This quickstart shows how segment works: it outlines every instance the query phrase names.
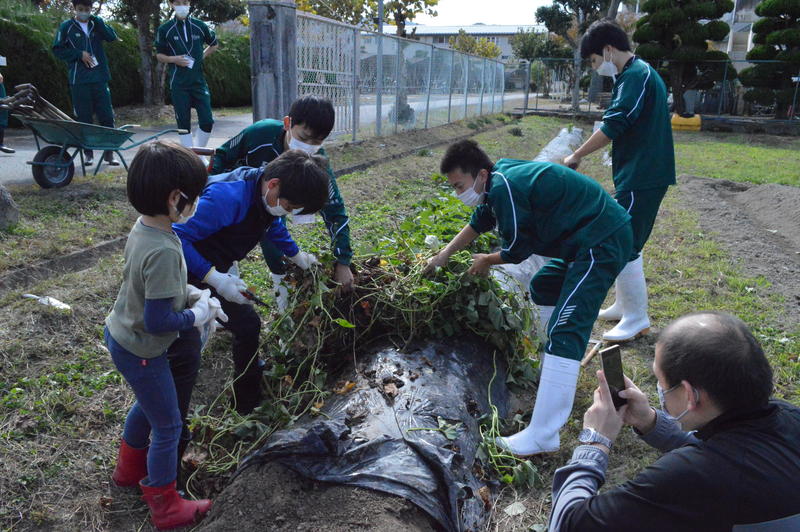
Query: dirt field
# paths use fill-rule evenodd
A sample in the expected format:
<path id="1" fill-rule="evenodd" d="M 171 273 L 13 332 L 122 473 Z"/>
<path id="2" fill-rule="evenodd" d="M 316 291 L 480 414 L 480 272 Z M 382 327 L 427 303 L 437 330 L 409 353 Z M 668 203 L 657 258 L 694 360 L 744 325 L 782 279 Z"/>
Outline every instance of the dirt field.
<path id="1" fill-rule="evenodd" d="M 121 277 L 121 255 L 117 252 L 83 263 L 80 271 L 56 271 L 0 288 L 0 394 L 0 530 L 151 530 L 146 511 L 137 494 L 109 486 L 119 434 L 132 396 L 113 366 L 102 344 L 102 322 L 116 295 Z M 799 403 L 800 291 L 797 280 L 800 269 L 800 188 L 769 183 L 762 185 L 683 176 L 666 197 L 655 231 L 643 254 L 651 298 L 651 318 L 657 331 L 677 315 L 706 307 L 734 312 L 752 326 L 776 369 L 776 395 Z M 430 525 L 425 516 L 402 500 L 361 490 L 331 487 L 294 478 L 278 469 L 227 486 L 234 463 L 224 472 L 203 470 L 204 449 L 190 446 L 191 458 L 201 469 L 191 486 L 193 496 L 215 496 L 217 505 L 234 505 L 274 530 L 427 530 Z M 97 180 L 78 179 L 65 190 L 44 191 L 25 186 L 10 189 L 23 209 L 24 222 L 10 234 L 0 234 L 0 277 L 48 258 L 62 256 L 126 234 L 135 216 L 124 199 L 124 180 L 118 173 Z M 339 184 L 350 212 L 357 255 L 369 255 L 377 241 L 414 213 L 413 204 L 434 191 L 430 178 L 445 148 L 437 147 L 339 178 Z M 542 480 L 534 490 L 522 492 L 509 487 L 497 491 L 490 531 L 528 530 L 546 523 L 552 472 L 569 458 L 595 383 L 593 366 L 582 375 L 572 417 L 563 432 L 560 452 L 533 460 Z M 566 121 L 532 117 L 475 135 L 492 157 L 532 158 Z M 426 139 L 442 139 L 476 131 L 466 124 L 329 150 L 336 168 L 421 146 Z M 206 352 L 192 404 L 200 411 L 222 398 L 230 369 L 228 337 L 221 333 Z M 612 454 L 607 487 L 632 477 L 657 455 L 624 430 Z M 653 335 L 623 347 L 625 372 L 655 399 L 655 382 L 651 371 Z M 72 314 L 63 314 L 19 297 L 22 292 L 51 295 L 74 306 Z M 580 170 L 610 187 L 610 171 L 596 155 Z M 296 233 L 303 248 L 325 247 L 323 232 L 312 226 Z M 238 530 L 235 522 L 218 522 L 212 514 L 204 525 L 207 530 Z M 742 173 L 769 178 L 771 168 L 758 161 Z M 678 136 L 677 150 L 687 154 L 692 137 Z M 251 272 L 262 260 L 254 252 L 242 267 Z M 517 501 L 524 505 L 524 512 L 512 516 L 503 511 Z M 698 166 L 688 158 L 677 162 L 679 171 Z M 759 149 L 768 150 L 769 140 L 759 139 Z M 530 405 L 519 409 L 526 423 Z M 602 333 L 603 324 L 597 323 L 593 337 Z M 270 313 L 264 313 L 265 327 L 269 327 Z"/>

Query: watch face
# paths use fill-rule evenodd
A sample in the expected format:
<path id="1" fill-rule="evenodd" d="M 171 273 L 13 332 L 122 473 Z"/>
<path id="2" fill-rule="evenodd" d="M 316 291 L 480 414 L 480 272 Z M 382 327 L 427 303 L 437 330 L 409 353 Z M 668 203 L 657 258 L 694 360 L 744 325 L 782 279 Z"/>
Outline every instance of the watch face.
<path id="1" fill-rule="evenodd" d="M 583 428 L 580 432 L 578 436 L 578 440 L 583 443 L 591 442 L 594 441 L 592 437 L 594 432 L 593 430 L 588 428 Z"/>

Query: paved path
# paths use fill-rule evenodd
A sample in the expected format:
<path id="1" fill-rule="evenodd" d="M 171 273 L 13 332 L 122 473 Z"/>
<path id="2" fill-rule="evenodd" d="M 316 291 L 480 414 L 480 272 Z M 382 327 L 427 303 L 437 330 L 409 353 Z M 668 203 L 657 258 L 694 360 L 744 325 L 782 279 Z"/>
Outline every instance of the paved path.
<path id="1" fill-rule="evenodd" d="M 32 160 L 37 150 L 33 134 L 27 129 L 7 129 L 5 143 L 16 150 L 15 154 L 10 155 L 0 153 L 0 184 L 21 183 L 33 183 L 31 168 L 26 162 Z M 252 123 L 252 117 L 249 113 L 216 118 L 209 146 L 218 146 Z M 169 126 L 150 128 L 137 128 L 133 140 L 137 141 L 169 127 Z M 133 149 L 121 152 L 129 163 L 137 151 Z M 179 140 L 176 132 L 162 136 L 163 139 Z M 99 152 L 95 152 L 95 160 L 98 160 Z M 80 169 L 76 167 L 76 174 L 80 175 Z M 87 175 L 91 170 L 87 168 Z M 104 164 L 103 169 L 108 168 Z M 93 166 L 91 172 L 95 171 Z"/>
<path id="2" fill-rule="evenodd" d="M 26 129 L 6 129 L 6 144 L 17 151 L 12 155 L 0 153 L 0 184 L 23 183 L 33 183 L 31 167 L 25 163 L 32 160 L 37 150 L 32 133 Z M 209 146 L 218 146 L 252 123 L 252 116 L 250 113 L 216 117 Z M 377 114 L 374 102 L 369 101 L 359 106 L 359 122 L 361 127 L 369 126 L 375 122 Z M 421 96 L 415 95 L 409 103 L 419 115 L 419 120 L 424 120 L 424 111 L 427 103 Z M 170 126 L 159 127 L 137 128 L 133 140 L 137 141 Z M 449 102 L 443 96 L 433 96 L 430 105 L 431 110 L 439 110 L 447 108 Z M 454 95 L 451 104 L 454 110 L 454 117 L 463 113 L 464 100 L 462 95 Z M 522 93 L 506 94 L 505 103 L 507 109 L 520 104 L 523 97 Z M 383 102 L 381 115 L 386 119 L 395 102 L 393 97 L 386 97 Z M 137 151 L 133 149 L 121 152 L 129 163 Z M 480 97 L 470 95 L 467 104 L 473 107 L 479 103 Z M 178 142 L 178 134 L 172 133 L 160 137 Z M 80 169 L 76 167 L 76 174 L 80 175 Z M 440 119 L 431 123 L 441 123 Z M 95 153 L 96 161 L 100 153 Z M 93 172 L 94 166 L 87 173 Z"/>

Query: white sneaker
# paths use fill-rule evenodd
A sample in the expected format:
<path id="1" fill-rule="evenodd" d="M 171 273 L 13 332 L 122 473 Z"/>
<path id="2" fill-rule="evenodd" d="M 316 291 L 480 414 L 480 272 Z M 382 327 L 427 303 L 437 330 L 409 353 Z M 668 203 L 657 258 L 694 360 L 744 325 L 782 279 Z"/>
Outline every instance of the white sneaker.
<path id="1" fill-rule="evenodd" d="M 542 371 L 531 421 L 528 427 L 515 435 L 496 438 L 497 445 L 517 456 L 523 457 L 541 453 L 558 451 L 560 444 L 559 432 L 568 419 L 571 412 L 580 368 L 580 361 L 565 358 L 546 353 L 543 360 Z"/>
<path id="2" fill-rule="evenodd" d="M 648 303 L 646 281 L 644 277 L 642 255 L 628 263 L 617 277 L 617 301 L 621 303 L 623 311 L 622 317 L 618 324 L 602 336 L 604 340 L 612 342 L 621 342 L 628 341 L 649 333 L 650 322 L 647 312 Z"/>

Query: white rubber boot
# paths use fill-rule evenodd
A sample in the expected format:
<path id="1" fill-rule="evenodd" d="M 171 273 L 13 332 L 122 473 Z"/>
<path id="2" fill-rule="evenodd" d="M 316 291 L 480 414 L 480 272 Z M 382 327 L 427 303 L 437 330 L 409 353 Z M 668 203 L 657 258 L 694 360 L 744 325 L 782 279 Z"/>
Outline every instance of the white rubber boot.
<path id="1" fill-rule="evenodd" d="M 284 313 L 288 306 L 288 287 L 284 281 L 286 274 L 272 274 L 273 291 L 276 301 L 278 312 Z"/>
<path id="2" fill-rule="evenodd" d="M 198 128 L 194 134 L 194 147 L 206 147 L 210 138 L 211 132 L 206 132 Z M 205 166 L 208 166 L 209 160 L 207 156 L 199 155 L 201 160 Z"/>
<path id="3" fill-rule="evenodd" d="M 188 134 L 179 134 L 179 138 L 181 145 L 187 148 L 191 149 L 193 146 L 193 140 L 192 136 L 189 132 Z"/>
<path id="4" fill-rule="evenodd" d="M 623 310 L 621 301 L 620 301 L 618 284 L 615 283 L 615 302 L 611 306 L 606 309 L 601 309 L 598 315 L 598 319 L 609 321 L 619 321 L 623 315 Z"/>
<path id="5" fill-rule="evenodd" d="M 528 427 L 518 433 L 508 437 L 500 437 L 496 439 L 497 445 L 517 456 L 523 457 L 541 453 L 558 451 L 560 444 L 559 432 L 568 419 L 572 409 L 581 362 L 545 353 L 541 376 L 531 421 Z"/>
<path id="6" fill-rule="evenodd" d="M 206 147 L 211 136 L 211 132 L 206 132 L 200 129 L 197 129 L 194 134 L 194 146 L 199 147 Z"/>
<path id="7" fill-rule="evenodd" d="M 622 342 L 634 339 L 639 336 L 649 333 L 650 322 L 647 312 L 648 303 L 646 282 L 644 277 L 642 255 L 628 263 L 617 277 L 617 291 L 618 301 L 622 303 L 623 315 L 620 321 L 614 328 L 603 334 L 603 340 L 614 342 Z"/>
<path id="8" fill-rule="evenodd" d="M 554 311 L 555 306 L 544 306 L 538 305 L 539 318 L 540 326 L 540 332 L 539 336 L 545 340 L 548 338 L 548 330 L 547 326 L 551 316 Z"/>

